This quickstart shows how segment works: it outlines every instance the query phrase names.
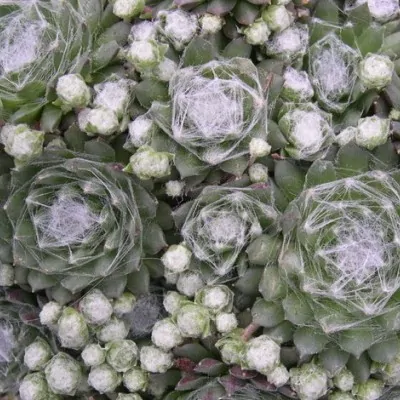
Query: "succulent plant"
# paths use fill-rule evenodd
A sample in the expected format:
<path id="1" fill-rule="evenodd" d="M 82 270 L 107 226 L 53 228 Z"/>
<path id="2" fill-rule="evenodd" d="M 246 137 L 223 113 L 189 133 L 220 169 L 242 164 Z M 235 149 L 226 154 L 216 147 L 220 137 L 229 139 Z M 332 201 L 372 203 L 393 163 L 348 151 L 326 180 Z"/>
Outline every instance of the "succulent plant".
<path id="1" fill-rule="evenodd" d="M 142 232 L 142 218 L 150 218 L 155 215 L 156 201 L 132 179 L 119 172 L 111 165 L 107 165 L 67 152 L 63 154 L 50 153 L 30 164 L 17 172 L 13 172 L 10 184 L 10 195 L 5 205 L 5 209 L 10 221 L 9 241 L 10 247 L 9 252 L 5 254 L 3 260 L 29 270 L 27 282 L 33 290 L 40 290 L 60 285 L 72 292 L 76 292 L 109 276 L 123 276 L 139 269 L 141 257 L 143 253 Z"/>

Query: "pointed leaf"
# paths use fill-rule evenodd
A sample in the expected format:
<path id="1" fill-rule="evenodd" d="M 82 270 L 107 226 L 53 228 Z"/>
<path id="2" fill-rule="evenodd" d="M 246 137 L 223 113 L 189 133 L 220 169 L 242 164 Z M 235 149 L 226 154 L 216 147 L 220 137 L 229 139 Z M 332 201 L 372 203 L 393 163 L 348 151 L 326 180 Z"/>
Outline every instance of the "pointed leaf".
<path id="1" fill-rule="evenodd" d="M 162 82 L 151 79 L 144 79 L 134 87 L 134 92 L 138 101 L 141 105 L 147 109 L 151 107 L 153 101 L 164 101 L 168 100 L 168 89 L 166 85 Z"/>
<path id="2" fill-rule="evenodd" d="M 175 390 L 182 391 L 193 390 L 197 389 L 201 387 L 208 382 L 209 378 L 200 375 L 192 374 L 187 374 L 179 381 L 175 387 Z"/>
<path id="3" fill-rule="evenodd" d="M 240 37 L 232 40 L 228 44 L 224 49 L 222 53 L 222 56 L 229 59 L 235 57 L 250 58 L 252 50 L 252 46 L 246 42 L 244 38 Z"/>
<path id="4" fill-rule="evenodd" d="M 44 108 L 41 116 L 40 123 L 40 129 L 45 132 L 54 132 L 58 127 L 62 117 L 63 113 L 61 109 L 51 104 L 47 104 Z"/>
<path id="5" fill-rule="evenodd" d="M 95 139 L 84 143 L 84 151 L 85 153 L 97 156 L 103 162 L 111 162 L 115 161 L 115 152 L 113 148 L 105 142 L 101 140 Z"/>
<path id="6" fill-rule="evenodd" d="M 92 58 L 92 70 L 95 72 L 105 67 L 112 62 L 117 55 L 120 49 L 119 44 L 114 40 L 103 44 L 93 53 Z"/>
<path id="7" fill-rule="evenodd" d="M 340 332 L 338 335 L 338 343 L 341 348 L 345 351 L 353 355 L 358 358 L 363 352 L 371 347 L 375 340 L 373 332 L 365 329 L 351 329 L 351 330 Z"/>
<path id="8" fill-rule="evenodd" d="M 309 188 L 321 184 L 330 182 L 336 180 L 336 172 L 333 163 L 329 161 L 319 160 L 315 160 L 307 172 L 306 176 L 305 187 Z"/>
<path id="9" fill-rule="evenodd" d="M 300 354 L 301 359 L 305 356 L 310 355 L 317 354 L 322 351 L 329 340 L 326 335 L 325 335 L 314 328 L 308 327 L 299 327 L 294 333 L 293 337 L 293 341 Z"/>
<path id="10" fill-rule="evenodd" d="M 260 10 L 259 7 L 244 0 L 240 0 L 236 5 L 233 11 L 233 14 L 235 18 L 240 24 L 245 25 L 249 25 L 253 23 L 259 14 Z"/>
<path id="11" fill-rule="evenodd" d="M 212 358 L 212 355 L 205 347 L 198 343 L 189 343 L 184 345 L 177 347 L 173 349 L 173 353 L 178 357 L 182 357 L 190 359 L 194 362 L 199 363 L 203 359 L 208 358 Z"/>
<path id="12" fill-rule="evenodd" d="M 275 181 L 278 186 L 282 191 L 288 200 L 292 200 L 300 194 L 303 189 L 305 180 L 305 176 L 303 172 L 296 166 L 291 162 L 287 160 L 280 160 L 275 163 L 274 175 Z"/>
<path id="13" fill-rule="evenodd" d="M 156 254 L 160 251 L 167 246 L 164 234 L 161 228 L 157 223 L 153 222 L 147 222 L 143 228 L 144 232 L 143 233 L 143 246 L 144 250 L 147 254 L 152 255 Z"/>
<path id="14" fill-rule="evenodd" d="M 218 360 L 213 359 L 209 358 L 205 358 L 198 363 L 194 369 L 194 371 L 203 374 L 205 374 L 209 376 L 218 376 L 226 372 L 228 368 L 226 364 Z"/>
<path id="15" fill-rule="evenodd" d="M 371 359 L 376 362 L 383 363 L 391 363 L 395 359 L 397 355 L 400 351 L 400 340 L 396 337 L 391 338 L 375 344 L 368 349 L 368 354 Z"/>
<path id="16" fill-rule="evenodd" d="M 181 176 L 181 178 L 186 178 L 186 177 L 198 175 L 204 172 L 208 167 L 207 165 L 200 160 L 193 154 L 184 148 L 179 146 L 175 154 L 175 165 Z"/>
<path id="17" fill-rule="evenodd" d="M 235 365 L 229 369 L 229 374 L 234 377 L 238 379 L 245 380 L 252 379 L 258 376 L 258 372 L 253 370 L 245 370 L 240 367 L 241 366 Z"/>
<path id="18" fill-rule="evenodd" d="M 201 65 L 211 61 L 216 57 L 216 51 L 213 45 L 208 41 L 203 38 L 196 36 L 187 46 L 182 57 L 184 67 Z"/>
<path id="19" fill-rule="evenodd" d="M 237 2 L 237 0 L 211 0 L 208 4 L 207 8 L 207 12 L 214 15 L 222 16 L 227 14 L 232 11 L 235 6 Z"/>
<path id="20" fill-rule="evenodd" d="M 236 176 L 237 177 L 241 177 L 244 172 L 248 166 L 249 164 L 249 160 L 248 156 L 240 156 L 242 157 L 237 157 L 233 159 L 228 160 L 224 162 L 219 165 L 220 167 L 223 171 Z"/>
<path id="21" fill-rule="evenodd" d="M 72 124 L 67 130 L 64 134 L 64 139 L 70 149 L 74 151 L 80 152 L 84 150 L 85 142 L 87 138 L 86 134 L 80 130 L 76 124 Z"/>
<path id="22" fill-rule="evenodd" d="M 365 56 L 369 53 L 375 53 L 379 51 L 382 46 L 384 38 L 384 27 L 380 25 L 372 25 L 365 29 L 362 33 L 357 39 L 357 44 L 358 48 L 363 56 Z"/>
<path id="23" fill-rule="evenodd" d="M 218 377 L 218 381 L 225 389 L 226 393 L 229 397 L 231 396 L 237 391 L 244 386 L 245 386 L 245 381 L 238 379 L 231 375 L 227 375 L 219 378 Z"/>
<path id="24" fill-rule="evenodd" d="M 351 355 L 347 364 L 348 369 L 352 372 L 356 383 L 361 383 L 365 382 L 369 379 L 371 371 L 371 361 L 368 356 L 367 352 L 360 355 L 362 356 L 358 357 Z"/>
<path id="25" fill-rule="evenodd" d="M 148 270 L 146 266 L 142 264 L 141 268 L 139 270 L 128 275 L 127 281 L 126 288 L 130 291 L 136 296 L 149 293 L 150 289 L 150 275 Z"/>
<path id="26" fill-rule="evenodd" d="M 14 113 L 12 115 L 10 119 L 12 123 L 17 124 L 21 123 L 25 123 L 29 124 L 35 122 L 39 117 L 45 104 L 45 102 L 26 104 L 22 106 Z"/>
<path id="27" fill-rule="evenodd" d="M 357 175 L 361 173 L 366 172 L 369 170 L 370 153 L 356 145 L 355 143 L 349 143 L 339 149 L 336 160 L 336 164 L 339 169 L 337 172 L 339 176 L 343 178 Z"/>

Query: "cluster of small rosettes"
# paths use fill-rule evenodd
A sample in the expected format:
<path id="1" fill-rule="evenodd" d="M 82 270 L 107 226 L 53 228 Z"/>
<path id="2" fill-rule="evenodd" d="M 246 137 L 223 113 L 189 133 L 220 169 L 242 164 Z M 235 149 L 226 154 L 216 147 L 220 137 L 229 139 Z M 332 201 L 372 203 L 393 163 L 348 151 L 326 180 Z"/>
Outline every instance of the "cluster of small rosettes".
<path id="1" fill-rule="evenodd" d="M 326 332 L 340 331 L 353 325 L 362 324 L 364 320 L 384 314 L 392 308 L 387 303 L 400 287 L 400 268 L 398 268 L 400 220 L 397 210 L 400 204 L 400 185 L 391 175 L 383 172 L 371 172 L 363 175 L 344 179 L 317 186 L 305 191 L 295 203 L 299 210 L 301 218 L 292 233 L 288 235 L 283 254 L 289 249 L 288 241 L 294 241 L 295 247 L 299 254 L 300 267 L 299 274 L 301 282 L 297 290 L 308 294 L 311 302 L 323 304 L 329 308 L 329 298 L 350 315 L 344 323 L 322 324 Z"/>
<path id="2" fill-rule="evenodd" d="M 182 229 L 181 233 L 187 245 L 198 259 L 207 262 L 214 270 L 217 275 L 224 275 L 229 273 L 241 252 L 249 243 L 252 239 L 260 235 L 267 228 L 273 232 L 277 225 L 278 212 L 272 203 L 268 204 L 251 195 L 251 190 L 241 189 L 228 189 L 214 188 L 218 194 L 215 200 L 207 204 L 204 199 L 211 194 L 207 191 L 196 200 L 190 212 Z M 269 221 L 262 225 L 261 221 Z"/>
<path id="3" fill-rule="evenodd" d="M 132 321 L 132 315 L 137 303 L 135 296 L 128 291 L 111 301 L 99 289 L 93 289 L 81 298 L 75 307 L 62 305 L 54 301 L 45 304 L 40 313 L 40 322 L 54 332 L 62 348 L 55 355 L 46 340 L 38 338 L 25 349 L 24 363 L 30 371 L 23 380 L 20 387 L 21 400 L 28 399 L 30 393 L 38 392 L 42 393 L 72 396 L 81 392 L 82 381 L 87 380 L 88 385 L 100 393 L 115 392 L 122 384 L 128 393 L 137 393 L 136 400 L 142 399 L 138 393 L 146 390 L 148 385 L 148 372 L 166 372 L 172 365 L 172 355 L 152 346 L 143 346 L 139 349 L 135 342 L 129 337 L 129 326 Z M 73 358 L 62 349 L 72 349 L 80 353 L 79 358 Z"/>
<path id="4" fill-rule="evenodd" d="M 264 110 L 265 104 L 262 89 L 256 71 L 246 71 L 253 84 L 252 87 L 238 76 L 237 65 L 232 61 L 221 62 L 213 61 L 200 67 L 190 67 L 179 70 L 170 81 L 170 93 L 172 100 L 172 135 L 177 142 L 195 151 L 208 163 L 215 164 L 238 155 L 237 145 L 250 134 L 252 130 L 264 117 Z M 225 146 L 221 147 L 224 142 Z"/>

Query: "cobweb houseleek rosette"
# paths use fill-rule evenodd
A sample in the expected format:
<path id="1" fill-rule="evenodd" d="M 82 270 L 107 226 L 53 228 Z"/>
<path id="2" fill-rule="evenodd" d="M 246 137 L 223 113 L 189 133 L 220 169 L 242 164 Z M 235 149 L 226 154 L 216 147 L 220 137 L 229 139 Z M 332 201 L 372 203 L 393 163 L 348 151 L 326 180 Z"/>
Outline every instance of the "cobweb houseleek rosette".
<path id="1" fill-rule="evenodd" d="M 361 89 L 356 87 L 358 80 L 358 65 L 361 60 L 361 56 L 360 52 L 347 45 L 335 33 L 330 33 L 312 45 L 309 50 L 309 57 L 308 66 L 310 78 L 320 105 L 326 110 L 331 112 L 340 113 L 344 112 L 349 105 L 355 100 L 355 92 Z"/>
<path id="2" fill-rule="evenodd" d="M 117 170 L 110 164 L 101 163 L 85 158 L 81 155 L 66 151 L 46 154 L 20 170 L 12 173 L 9 197 L 4 207 L 11 225 L 8 235 L 14 265 L 29 269 L 27 280 L 34 291 L 60 285 L 74 293 L 107 277 L 123 276 L 139 268 L 139 263 L 142 252 L 142 218 L 154 217 L 156 201 L 130 177 Z"/>
<path id="3" fill-rule="evenodd" d="M 187 67 L 178 70 L 169 82 L 169 91 L 170 101 L 166 103 L 154 102 L 150 110 L 150 115 L 163 131 L 178 144 L 207 164 L 216 165 L 222 162 L 248 153 L 248 147 L 252 138 L 257 137 L 266 139 L 266 105 L 265 98 L 256 68 L 250 60 L 239 58 L 234 58 L 227 61 L 213 61 L 197 67 Z"/>
<path id="4" fill-rule="evenodd" d="M 233 268 L 239 256 L 252 240 L 264 233 L 274 234 L 280 230 L 279 221 L 279 213 L 275 206 L 271 192 L 267 189 L 262 190 L 250 189 L 226 188 L 211 186 L 205 188 L 193 203 L 182 227 L 181 234 L 188 248 L 190 248 L 196 258 L 211 266 L 216 274 L 222 276 L 228 274 Z"/>
<path id="5" fill-rule="evenodd" d="M 323 157 L 326 153 L 334 140 L 334 135 L 332 125 L 332 115 L 323 111 L 319 107 L 312 103 L 285 103 L 281 108 L 278 117 L 279 119 L 278 124 L 285 138 L 288 142 L 284 149 L 292 159 L 312 161 Z"/>
<path id="6" fill-rule="evenodd" d="M 398 320 L 400 313 L 400 304 L 398 300 L 400 285 L 400 270 L 397 261 L 399 254 L 399 237 L 400 219 L 398 213 L 400 201 L 400 185 L 393 175 L 378 170 L 360 175 L 323 184 L 304 190 L 299 197 L 292 202 L 283 218 L 283 227 L 284 243 L 280 258 L 280 267 L 292 293 L 284 302 L 286 312 L 295 303 L 303 310 L 302 315 L 307 317 L 293 321 L 299 325 L 317 325 L 327 334 L 338 339 L 339 343 L 344 350 L 357 353 L 359 347 L 365 349 L 399 329 Z M 357 349 L 349 349 L 350 343 L 357 344 Z M 355 343 L 358 337 L 361 343 Z"/>
<path id="7" fill-rule="evenodd" d="M 79 67 L 81 62 L 88 54 L 92 47 L 92 38 L 89 30 L 88 11 L 83 3 L 60 1 L 55 2 L 43 1 L 19 1 L 13 0 L 1 6 L 2 11 L 0 21 L 0 46 L 1 50 L 0 61 L 0 97 L 4 105 L 3 113 L 6 118 L 21 106 L 29 105 L 32 112 L 35 106 L 40 110 L 39 106 L 46 92 L 46 86 L 58 76 Z"/>

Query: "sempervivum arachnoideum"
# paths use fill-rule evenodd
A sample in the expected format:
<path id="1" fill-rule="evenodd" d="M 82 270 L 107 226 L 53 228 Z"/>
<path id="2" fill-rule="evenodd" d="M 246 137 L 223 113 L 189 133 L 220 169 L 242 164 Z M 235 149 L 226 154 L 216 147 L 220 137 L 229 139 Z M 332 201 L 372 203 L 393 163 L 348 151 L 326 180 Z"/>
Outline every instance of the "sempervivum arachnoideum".
<path id="1" fill-rule="evenodd" d="M 130 177 L 124 174 L 111 163 L 102 163 L 81 155 L 67 151 L 47 151 L 42 158 L 11 174 L 10 193 L 4 207 L 11 225 L 4 224 L 5 237 L 9 239 L 9 251 L 4 250 L 3 261 L 13 263 L 16 267 L 25 271 L 25 277 L 16 283 L 29 286 L 34 291 L 62 286 L 72 292 L 76 292 L 107 277 L 121 277 L 139 269 L 144 244 L 142 219 L 154 218 L 157 203 L 154 198 L 150 195 Z M 151 245 L 146 250 L 156 252 L 160 250 Z M 160 246 L 164 246 L 163 239 Z"/>

